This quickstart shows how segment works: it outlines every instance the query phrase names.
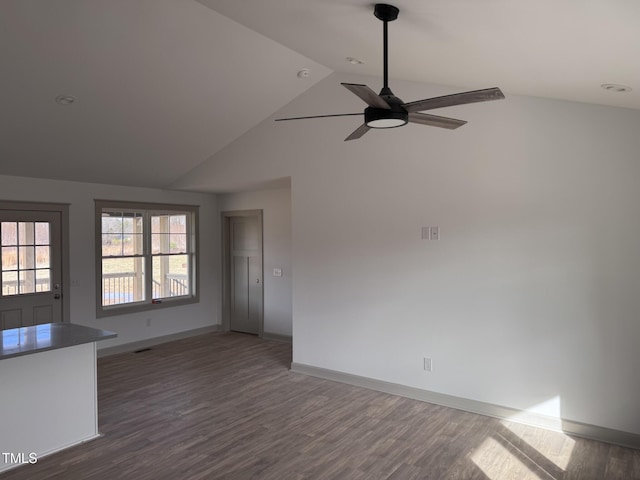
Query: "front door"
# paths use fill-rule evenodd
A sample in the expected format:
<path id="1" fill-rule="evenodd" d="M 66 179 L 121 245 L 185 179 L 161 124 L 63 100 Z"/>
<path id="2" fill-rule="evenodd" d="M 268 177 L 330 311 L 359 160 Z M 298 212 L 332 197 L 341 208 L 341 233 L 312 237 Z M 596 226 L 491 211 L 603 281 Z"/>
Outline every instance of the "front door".
<path id="1" fill-rule="evenodd" d="M 229 322 L 229 330 L 259 335 L 262 319 L 262 230 L 259 216 L 232 216 L 228 218 L 229 237 L 229 291 L 230 295 Z"/>
<path id="2" fill-rule="evenodd" d="M 2 257 L 1 270 L 0 321 L 0 330 L 62 321 L 61 231 L 61 212 L 42 211 L 0 210 L 0 233 Z"/>

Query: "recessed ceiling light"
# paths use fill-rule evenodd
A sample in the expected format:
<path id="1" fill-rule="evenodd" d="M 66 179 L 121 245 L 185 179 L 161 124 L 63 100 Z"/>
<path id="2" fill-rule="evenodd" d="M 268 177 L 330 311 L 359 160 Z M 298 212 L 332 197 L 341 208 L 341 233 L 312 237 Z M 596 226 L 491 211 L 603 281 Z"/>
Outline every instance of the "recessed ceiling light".
<path id="1" fill-rule="evenodd" d="M 356 58 L 352 57 L 346 57 L 346 60 L 350 63 L 354 65 L 360 65 L 364 64 L 364 62 Z"/>
<path id="2" fill-rule="evenodd" d="M 58 95 L 55 100 L 58 104 L 66 106 L 72 105 L 76 100 L 77 99 L 73 96 L 69 95 Z"/>
<path id="3" fill-rule="evenodd" d="M 602 84 L 601 87 L 602 88 L 608 91 L 613 92 L 619 93 L 624 92 L 628 92 L 632 91 L 632 88 L 628 86 L 617 84 Z"/>

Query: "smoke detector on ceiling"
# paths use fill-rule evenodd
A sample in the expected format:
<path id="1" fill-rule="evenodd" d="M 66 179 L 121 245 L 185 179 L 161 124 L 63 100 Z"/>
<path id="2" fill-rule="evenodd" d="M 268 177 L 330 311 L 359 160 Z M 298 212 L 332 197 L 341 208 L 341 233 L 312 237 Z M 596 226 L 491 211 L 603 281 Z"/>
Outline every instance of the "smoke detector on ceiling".
<path id="1" fill-rule="evenodd" d="M 311 72 L 310 71 L 309 69 L 301 69 L 297 74 L 298 77 L 302 79 L 305 79 L 309 77 Z"/>

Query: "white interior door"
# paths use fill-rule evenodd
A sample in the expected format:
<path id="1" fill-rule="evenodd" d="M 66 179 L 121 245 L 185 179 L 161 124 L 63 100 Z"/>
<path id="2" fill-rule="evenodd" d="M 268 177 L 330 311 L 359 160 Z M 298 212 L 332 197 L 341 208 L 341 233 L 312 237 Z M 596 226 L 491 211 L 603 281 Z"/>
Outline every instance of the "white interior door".
<path id="1" fill-rule="evenodd" d="M 229 218 L 229 283 L 230 303 L 229 316 L 230 330 L 259 335 L 262 319 L 262 303 L 263 299 L 262 278 L 262 233 L 259 218 L 255 216 L 234 216 Z"/>
<path id="2" fill-rule="evenodd" d="M 1 274 L 0 315 L 0 330 L 62 321 L 62 309 L 61 240 L 61 216 L 59 212 L 37 211 L 0 210 L 0 234 L 2 259 Z"/>

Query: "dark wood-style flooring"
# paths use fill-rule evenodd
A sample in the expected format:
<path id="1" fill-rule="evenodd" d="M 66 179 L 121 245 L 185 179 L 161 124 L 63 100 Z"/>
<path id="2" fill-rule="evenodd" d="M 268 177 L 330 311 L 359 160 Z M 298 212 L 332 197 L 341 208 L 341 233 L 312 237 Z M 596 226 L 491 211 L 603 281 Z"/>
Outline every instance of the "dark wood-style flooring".
<path id="1" fill-rule="evenodd" d="M 103 437 L 41 459 L 34 465 L 27 465 L 0 475 L 3 480 L 142 480 L 251 479 L 270 480 L 335 479 L 339 480 L 378 479 L 401 480 L 419 479 L 536 480 L 640 480 L 640 451 L 610 445 L 531 427 L 289 372 L 291 346 L 241 334 L 215 333 L 164 344 L 144 353 L 116 355 L 99 360 L 99 420 Z"/>

